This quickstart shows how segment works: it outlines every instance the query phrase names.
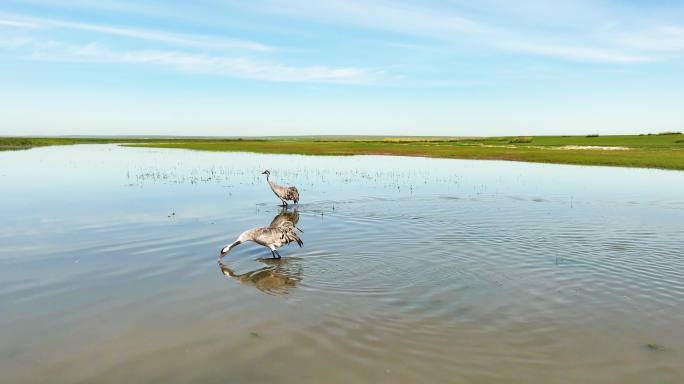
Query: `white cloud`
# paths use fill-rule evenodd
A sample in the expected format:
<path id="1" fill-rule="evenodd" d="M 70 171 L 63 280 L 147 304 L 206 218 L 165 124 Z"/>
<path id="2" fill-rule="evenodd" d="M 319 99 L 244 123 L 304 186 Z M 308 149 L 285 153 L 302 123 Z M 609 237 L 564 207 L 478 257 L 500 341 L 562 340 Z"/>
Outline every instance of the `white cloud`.
<path id="1" fill-rule="evenodd" d="M 32 18 L 6 18 L 0 20 L 0 26 L 23 28 L 64 29 L 85 31 L 136 39 L 163 43 L 165 44 L 189 47 L 211 49 L 240 49 L 258 51 L 268 51 L 273 48 L 258 42 L 246 40 L 200 35 L 192 35 L 166 32 L 155 30 L 112 26 L 75 22 L 54 19 Z"/>
<path id="2" fill-rule="evenodd" d="M 541 43 L 511 43 L 510 48 L 517 51 L 521 51 L 578 61 L 598 61 L 612 63 L 632 63 L 654 61 L 648 56 L 631 54 L 605 49 L 589 48 L 550 44 L 546 45 Z"/>
<path id="3" fill-rule="evenodd" d="M 14 51 L 33 60 L 50 61 L 72 61 L 81 62 L 156 65 L 186 72 L 221 75 L 271 81 L 357 84 L 375 82 L 384 76 L 381 72 L 353 67 L 331 67 L 322 65 L 296 66 L 236 56 L 234 50 L 263 53 L 274 51 L 271 47 L 257 42 L 208 36 L 179 34 L 147 29 L 111 26 L 42 18 L 10 17 L 5 16 L 0 21 L 0 27 L 7 27 L 17 31 L 0 35 L 0 47 Z M 77 30 L 161 43 L 170 47 L 157 49 L 128 49 L 114 48 L 98 43 L 78 43 L 45 39 L 30 32 L 50 29 Z M 200 51 L 178 50 L 173 47 L 196 48 Z M 23 33 L 28 29 L 32 30 L 28 33 Z"/>
<path id="4" fill-rule="evenodd" d="M 383 30 L 427 36 L 449 37 L 455 34 L 475 34 L 488 32 L 488 26 L 465 17 L 424 7 L 416 7 L 395 2 L 375 1 L 331 0 L 321 0 L 314 3 L 300 0 L 272 0 L 257 4 L 253 3 L 242 5 L 253 10 L 310 20 L 317 19 L 336 24 L 345 24 Z"/>
<path id="5" fill-rule="evenodd" d="M 321 0 L 314 3 L 300 0 L 296 1 L 273 0 L 244 6 L 252 10 L 301 19 L 307 22 L 314 20 L 341 25 L 346 25 L 390 32 L 411 37 L 428 38 L 440 41 L 447 46 L 467 46 L 473 48 L 484 48 L 506 52 L 531 54 L 568 60 L 614 63 L 634 63 L 658 60 L 660 57 L 646 51 L 646 48 L 666 47 L 680 49 L 682 42 L 679 29 L 670 30 L 667 39 L 641 39 L 637 36 L 631 36 L 632 45 L 618 40 L 600 30 L 602 9 L 592 7 L 586 2 L 573 8 L 575 27 L 564 22 L 563 29 L 550 28 L 554 20 L 540 20 L 545 26 L 541 30 L 516 23 L 516 18 L 507 19 L 499 15 L 492 21 L 487 21 L 487 15 L 474 12 L 466 13 L 455 11 L 451 8 L 372 0 Z M 531 10 L 542 10 L 549 17 L 563 17 L 557 13 L 551 12 L 552 7 L 536 5 Z M 583 20 L 576 14 L 582 12 L 596 24 L 592 29 L 579 23 Z M 505 8 L 499 12 L 510 12 L 511 7 Z M 591 14 L 592 9 L 600 15 Z M 498 5 L 496 1 L 489 6 Z M 507 20 L 504 25 L 500 20 Z"/>
<path id="6" fill-rule="evenodd" d="M 294 66 L 245 58 L 160 50 L 117 50 L 95 43 L 77 45 L 51 41 L 46 41 L 22 38 L 0 40 L 0 47 L 9 48 L 23 52 L 32 60 L 83 62 L 110 64 L 129 64 L 156 65 L 191 73 L 219 75 L 261 80 L 284 82 L 334 83 L 345 84 L 361 84 L 379 82 L 384 76 L 383 72 L 351 67 L 331 67 L 318 65 L 306 66 Z"/>
<path id="7" fill-rule="evenodd" d="M 642 30 L 639 34 L 631 34 L 619 36 L 615 39 L 625 46 L 652 51 L 684 51 L 684 27 L 668 25 L 666 26 L 657 26 Z"/>
<path id="8" fill-rule="evenodd" d="M 12 20 L 10 20 L 0 19 L 0 27 L 24 28 L 35 28 L 39 27 L 36 24 L 27 22 Z"/>

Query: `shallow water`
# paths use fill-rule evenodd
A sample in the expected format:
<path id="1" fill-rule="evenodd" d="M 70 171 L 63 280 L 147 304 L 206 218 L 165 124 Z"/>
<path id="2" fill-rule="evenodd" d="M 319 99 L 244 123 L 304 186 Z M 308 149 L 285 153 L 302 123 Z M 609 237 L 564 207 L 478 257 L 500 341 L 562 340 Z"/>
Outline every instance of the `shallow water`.
<path id="1" fill-rule="evenodd" d="M 85 145 L 0 152 L 0 341 L 0 382 L 24 383 L 217 382 L 355 382 L 552 383 L 585 382 L 657 383 L 684 381 L 684 172 L 501 162 L 371 156 L 325 157 L 223 153 Z M 275 181 L 299 186 L 302 199 L 296 212 L 305 247 L 281 247 L 282 260 L 271 260 L 269 250 L 252 244 L 238 246 L 218 265 L 215 258 L 220 248 L 248 228 L 267 225 L 282 212 L 260 172 L 269 168 Z"/>

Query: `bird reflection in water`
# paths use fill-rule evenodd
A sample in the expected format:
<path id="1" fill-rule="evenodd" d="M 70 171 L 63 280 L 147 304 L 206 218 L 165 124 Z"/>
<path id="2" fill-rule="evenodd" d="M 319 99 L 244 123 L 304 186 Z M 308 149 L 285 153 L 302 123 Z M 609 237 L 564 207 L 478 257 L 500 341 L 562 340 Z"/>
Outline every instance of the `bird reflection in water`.
<path id="1" fill-rule="evenodd" d="M 278 295 L 288 294 L 293 289 L 297 287 L 302 278 L 303 272 L 298 258 L 275 259 L 271 258 L 263 258 L 256 260 L 267 266 L 241 274 L 236 274 L 233 270 L 223 263 L 219 261 L 219 267 L 224 275 L 233 278 L 243 284 L 250 285 L 267 294 Z"/>
<path id="2" fill-rule="evenodd" d="M 292 223 L 295 228 L 298 223 L 299 219 L 299 215 L 298 210 L 289 211 L 286 209 L 282 209 L 273 219 L 268 227 L 276 228 L 282 225 L 283 223 L 288 221 Z"/>
<path id="3" fill-rule="evenodd" d="M 302 278 L 302 269 L 298 258 L 292 258 L 282 259 L 270 244 L 262 244 L 258 241 L 254 241 L 270 248 L 275 258 L 261 258 L 256 260 L 267 266 L 245 273 L 239 274 L 222 262 L 223 257 L 234 245 L 225 247 L 221 252 L 218 259 L 219 268 L 225 276 L 231 277 L 245 284 L 251 285 L 263 292 L 269 294 L 286 294 L 296 287 Z M 269 226 L 259 229 L 267 234 L 274 232 L 280 241 L 285 240 L 285 244 L 289 243 L 287 237 L 294 233 L 295 228 L 301 231 L 296 226 L 299 220 L 298 210 L 290 211 L 283 209 L 274 217 Z M 301 241 L 296 235 L 293 239 L 301 245 Z"/>

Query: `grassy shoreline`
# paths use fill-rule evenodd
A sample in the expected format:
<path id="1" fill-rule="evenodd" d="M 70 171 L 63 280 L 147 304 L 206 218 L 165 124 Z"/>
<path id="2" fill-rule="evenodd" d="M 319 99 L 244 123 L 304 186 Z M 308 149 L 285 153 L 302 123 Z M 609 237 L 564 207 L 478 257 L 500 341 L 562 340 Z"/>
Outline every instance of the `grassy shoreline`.
<path id="1" fill-rule="evenodd" d="M 33 138 L 0 137 L 0 149 L 25 149 L 37 146 L 116 143 L 125 145 L 161 148 L 175 148 L 210 151 L 233 151 L 280 154 L 325 155 L 388 155 L 493 160 L 503 160 L 566 164 L 614 166 L 684 170 L 684 136 L 680 132 L 643 135 L 620 135 L 496 137 L 470 138 L 436 137 L 429 138 L 413 137 L 308 137 L 235 139 L 201 138 Z"/>

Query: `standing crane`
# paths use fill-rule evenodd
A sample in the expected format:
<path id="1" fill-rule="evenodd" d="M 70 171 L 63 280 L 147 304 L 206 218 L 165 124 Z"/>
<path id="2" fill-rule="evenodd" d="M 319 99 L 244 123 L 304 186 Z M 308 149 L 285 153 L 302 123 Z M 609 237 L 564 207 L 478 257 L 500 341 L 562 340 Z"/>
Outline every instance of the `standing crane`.
<path id="1" fill-rule="evenodd" d="M 293 201 L 296 205 L 299 200 L 299 193 L 296 187 L 292 186 L 287 187 L 279 185 L 269 180 L 270 173 L 269 169 L 261 173 L 267 175 L 266 179 L 273 193 L 281 200 L 283 208 L 288 205 L 287 201 Z"/>

